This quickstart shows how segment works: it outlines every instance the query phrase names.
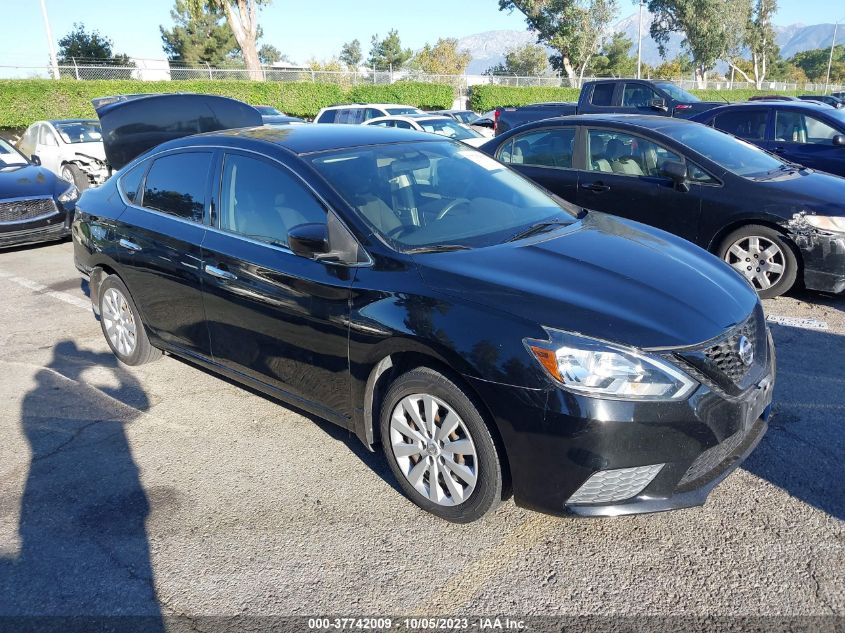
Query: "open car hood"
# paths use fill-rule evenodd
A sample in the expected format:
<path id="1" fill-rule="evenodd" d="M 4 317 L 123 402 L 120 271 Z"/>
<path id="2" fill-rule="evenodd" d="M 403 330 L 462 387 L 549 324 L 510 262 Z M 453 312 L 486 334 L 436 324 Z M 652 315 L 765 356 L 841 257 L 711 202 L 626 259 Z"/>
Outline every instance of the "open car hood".
<path id="1" fill-rule="evenodd" d="M 107 160 L 112 169 L 118 170 L 139 155 L 164 142 L 195 134 L 236 128 L 262 126 L 262 119 L 258 110 L 243 102 L 220 96 L 197 94 L 156 94 L 152 95 L 125 95 L 95 98 L 91 101 L 101 122 L 103 144 Z"/>

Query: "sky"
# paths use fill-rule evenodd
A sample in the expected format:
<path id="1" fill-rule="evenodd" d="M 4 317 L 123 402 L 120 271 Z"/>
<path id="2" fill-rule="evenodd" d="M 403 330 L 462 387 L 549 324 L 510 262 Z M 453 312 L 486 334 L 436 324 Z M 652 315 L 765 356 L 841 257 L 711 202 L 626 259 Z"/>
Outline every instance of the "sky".
<path id="1" fill-rule="evenodd" d="M 519 12 L 510 14 L 498 10 L 498 0 L 453 0 L 447 3 L 399 0 L 275 0 L 263 10 L 260 18 L 264 33 L 263 42 L 272 44 L 294 61 L 302 63 L 311 58 L 324 59 L 338 55 L 342 44 L 356 38 L 360 40 L 366 57 L 373 33 L 384 36 L 391 27 L 398 30 L 404 46 L 416 49 L 441 37 L 458 37 L 493 30 L 526 28 Z M 125 53 L 132 57 L 163 59 L 159 26 L 171 27 L 170 11 L 174 0 L 45 0 L 55 41 L 69 32 L 74 22 L 82 22 L 89 30 L 96 29 L 113 40 L 115 53 Z M 45 31 L 38 0 L 0 0 L 0 7 L 8 21 L 0 45 L 0 66 L 43 66 L 48 58 Z M 837 0 L 781 0 L 775 22 L 779 24 L 831 22 L 845 16 L 845 4 Z M 635 12 L 636 4 L 634 0 L 620 0 L 619 18 Z M 841 5 L 842 17 L 831 14 L 831 5 Z"/>

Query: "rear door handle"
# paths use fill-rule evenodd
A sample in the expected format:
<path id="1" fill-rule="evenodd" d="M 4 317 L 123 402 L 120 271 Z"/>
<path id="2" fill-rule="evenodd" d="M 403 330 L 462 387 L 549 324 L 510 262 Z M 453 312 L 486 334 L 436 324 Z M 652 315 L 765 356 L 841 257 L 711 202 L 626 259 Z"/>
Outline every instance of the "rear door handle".
<path id="1" fill-rule="evenodd" d="M 235 280 L 238 278 L 235 274 L 225 270 L 206 264 L 204 267 L 205 272 L 211 276 L 221 279 L 228 280 Z"/>
<path id="2" fill-rule="evenodd" d="M 773 152 L 780 154 L 784 153 L 785 152 L 785 148 L 782 146 L 776 146 L 773 150 Z"/>
<path id="3" fill-rule="evenodd" d="M 605 192 L 610 190 L 610 186 L 599 183 L 584 183 L 579 186 L 583 189 L 599 193 L 601 192 Z"/>
<path id="4" fill-rule="evenodd" d="M 137 252 L 142 250 L 141 246 L 133 242 L 123 238 L 119 239 L 119 245 L 124 248 L 130 251 Z"/>

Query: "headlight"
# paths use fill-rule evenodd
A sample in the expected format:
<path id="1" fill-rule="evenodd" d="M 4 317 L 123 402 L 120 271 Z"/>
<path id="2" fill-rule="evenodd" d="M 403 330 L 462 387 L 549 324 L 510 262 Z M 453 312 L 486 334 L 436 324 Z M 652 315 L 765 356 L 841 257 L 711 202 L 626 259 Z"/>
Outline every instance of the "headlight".
<path id="1" fill-rule="evenodd" d="M 79 191 L 75 185 L 71 184 L 67 190 L 58 196 L 58 200 L 62 203 L 67 203 L 76 201 L 80 195 Z"/>
<path id="2" fill-rule="evenodd" d="M 696 387 L 698 383 L 680 370 L 660 358 L 632 349 L 550 328 L 544 328 L 549 334 L 549 341 L 525 339 L 524 344 L 549 375 L 565 389 L 594 397 L 625 400 L 684 400 Z"/>
<path id="3" fill-rule="evenodd" d="M 814 227 L 825 231 L 840 232 L 845 232 L 845 217 L 827 216 L 806 214 L 802 217 L 807 223 Z"/>

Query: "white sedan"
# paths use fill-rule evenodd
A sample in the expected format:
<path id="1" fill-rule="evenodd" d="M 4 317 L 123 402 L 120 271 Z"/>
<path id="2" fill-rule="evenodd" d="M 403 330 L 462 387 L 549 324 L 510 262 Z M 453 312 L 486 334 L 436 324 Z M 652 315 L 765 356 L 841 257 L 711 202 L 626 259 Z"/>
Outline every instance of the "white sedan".
<path id="1" fill-rule="evenodd" d="M 367 120 L 363 125 L 400 128 L 427 132 L 458 140 L 470 146 L 477 147 L 489 140 L 477 132 L 459 123 L 450 117 L 422 113 L 420 114 L 411 114 L 384 116 Z"/>
<path id="2" fill-rule="evenodd" d="M 29 126 L 17 144 L 18 149 L 28 158 L 36 157 L 40 164 L 65 180 L 74 184 L 81 192 L 91 186 L 100 185 L 109 176 L 99 120 L 67 119 L 62 120 L 38 121 Z"/>

